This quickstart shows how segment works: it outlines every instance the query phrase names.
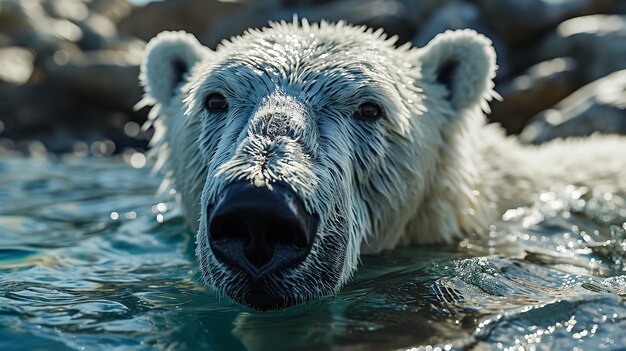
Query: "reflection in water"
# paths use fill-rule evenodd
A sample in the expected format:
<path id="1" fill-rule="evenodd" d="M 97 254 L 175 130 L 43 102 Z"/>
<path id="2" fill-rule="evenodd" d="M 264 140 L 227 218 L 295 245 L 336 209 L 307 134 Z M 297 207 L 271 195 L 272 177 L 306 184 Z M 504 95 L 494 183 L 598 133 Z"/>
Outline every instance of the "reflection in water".
<path id="1" fill-rule="evenodd" d="M 532 206 L 508 210 L 500 223 L 491 227 L 487 241 L 465 240 L 455 247 L 406 247 L 377 256 L 365 257 L 356 277 L 337 297 L 327 298 L 280 312 L 260 314 L 240 307 L 202 286 L 195 268 L 193 236 L 185 226 L 176 205 L 168 199 L 153 196 L 159 181 L 149 176 L 149 169 L 132 167 L 120 161 L 103 158 L 52 161 L 5 157 L 0 164 L 0 349 L 98 349 L 216 349 L 285 350 L 354 349 L 371 350 L 413 348 L 417 350 L 488 349 L 621 349 L 626 343 L 626 285 L 625 266 L 626 198 L 607 189 L 588 189 L 571 186 L 542 194 Z"/>

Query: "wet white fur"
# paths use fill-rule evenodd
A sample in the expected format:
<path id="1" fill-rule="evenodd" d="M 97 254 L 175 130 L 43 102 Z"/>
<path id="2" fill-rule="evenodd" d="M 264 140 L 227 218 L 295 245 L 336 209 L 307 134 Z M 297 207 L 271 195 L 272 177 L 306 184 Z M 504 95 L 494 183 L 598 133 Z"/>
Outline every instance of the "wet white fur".
<path id="1" fill-rule="evenodd" d="M 204 278 L 220 289 L 234 282 L 213 258 L 206 242 L 204 208 L 218 197 L 225 183 L 244 178 L 260 186 L 270 186 L 274 180 L 286 180 L 303 199 L 308 210 L 321 214 L 320 237 L 339 237 L 348 241 L 336 286 L 298 286 L 323 257 L 323 248 L 315 247 L 303 266 L 275 284 L 307 298 L 334 292 L 351 277 L 361 253 L 374 253 L 408 243 L 451 243 L 470 235 L 485 235 L 488 225 L 505 209 L 529 202 L 541 192 L 557 184 L 610 185 L 626 191 L 626 139 L 618 137 L 598 137 L 558 141 L 537 147 L 520 145 L 515 139 L 506 137 L 498 126 L 485 124 L 484 112 L 495 95 L 493 81 L 496 72 L 495 53 L 488 39 L 471 30 L 449 31 L 439 35 L 422 49 L 395 48 L 382 32 L 343 24 L 310 24 L 274 24 L 264 30 L 253 30 L 223 43 L 215 52 L 202 47 L 189 33 L 163 32 L 149 43 L 140 78 L 146 89 L 146 102 L 155 104 L 150 117 L 157 127 L 153 145 L 166 180 L 180 195 L 189 224 L 198 232 L 198 255 Z M 227 93 L 242 99 L 239 105 L 232 104 L 228 115 L 210 116 L 202 108 L 202 98 L 216 89 L 224 89 L 219 83 L 229 84 Z M 368 125 L 354 119 L 351 113 L 363 100 L 376 100 L 387 112 L 383 121 Z M 268 116 L 288 113 L 294 135 L 271 134 L 275 139 L 256 132 L 274 124 Z M 179 86 L 168 65 L 173 59 L 184 60 L 192 69 Z M 451 62 L 456 64 L 448 88 L 437 80 L 442 68 Z M 221 70 L 220 80 L 210 80 L 215 71 Z M 263 160 L 266 150 L 273 156 Z M 245 62 L 230 66 L 224 62 Z"/>

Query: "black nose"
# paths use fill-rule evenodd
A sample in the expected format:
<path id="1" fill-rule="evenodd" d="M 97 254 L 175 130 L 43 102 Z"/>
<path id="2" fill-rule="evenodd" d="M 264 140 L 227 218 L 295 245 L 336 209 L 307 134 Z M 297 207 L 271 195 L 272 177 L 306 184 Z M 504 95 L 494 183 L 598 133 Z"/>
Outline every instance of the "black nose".
<path id="1" fill-rule="evenodd" d="M 208 226 L 209 243 L 213 253 L 222 262 L 241 268 L 253 278 L 260 278 L 267 274 L 283 268 L 295 266 L 304 260 L 310 251 L 317 230 L 318 216 L 307 213 L 301 200 L 285 183 L 274 183 L 271 190 L 266 187 L 257 187 L 246 182 L 237 182 L 226 187 L 210 215 Z"/>

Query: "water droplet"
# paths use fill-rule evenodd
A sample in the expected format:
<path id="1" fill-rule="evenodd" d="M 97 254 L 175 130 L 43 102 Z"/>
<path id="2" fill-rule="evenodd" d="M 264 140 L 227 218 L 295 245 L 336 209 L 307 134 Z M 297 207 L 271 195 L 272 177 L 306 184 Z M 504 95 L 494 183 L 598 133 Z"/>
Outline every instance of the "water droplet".
<path id="1" fill-rule="evenodd" d="M 129 160 L 131 166 L 135 168 L 142 168 L 145 166 L 146 162 L 146 158 L 144 154 L 136 152 L 137 153 L 133 153 Z"/>
<path id="2" fill-rule="evenodd" d="M 130 121 L 132 122 L 127 122 L 124 126 L 124 133 L 131 137 L 137 137 L 141 129 L 139 125 L 135 122 Z"/>
<path id="3" fill-rule="evenodd" d="M 70 54 L 67 51 L 63 50 L 57 50 L 53 55 L 53 60 L 57 65 L 61 66 L 65 65 L 69 62 L 70 58 Z"/>
<path id="4" fill-rule="evenodd" d="M 156 205 L 156 207 L 159 212 L 163 212 L 167 211 L 167 205 L 164 203 L 160 203 Z"/>

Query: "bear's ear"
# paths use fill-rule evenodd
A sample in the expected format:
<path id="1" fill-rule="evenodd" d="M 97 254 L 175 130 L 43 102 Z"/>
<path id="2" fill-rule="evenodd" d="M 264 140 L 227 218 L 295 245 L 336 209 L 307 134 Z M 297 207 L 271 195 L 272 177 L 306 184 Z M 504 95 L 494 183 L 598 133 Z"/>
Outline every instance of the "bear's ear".
<path id="1" fill-rule="evenodd" d="M 186 78 L 186 74 L 190 71 L 192 67 L 210 52 L 210 49 L 202 46 L 194 36 L 183 31 L 178 32 L 161 32 L 147 44 L 140 72 L 140 81 L 145 90 L 146 98 L 162 105 L 167 105 L 170 101 L 178 85 Z"/>
<path id="2" fill-rule="evenodd" d="M 461 109 L 475 105 L 479 105 L 484 109 L 489 109 L 486 101 L 490 101 L 496 94 L 493 90 L 494 85 L 493 81 L 497 67 L 495 51 L 488 38 L 472 30 L 447 31 L 438 35 L 419 51 L 419 60 L 421 61 L 423 77 L 444 86 L 448 92 L 448 98 L 453 108 Z"/>

